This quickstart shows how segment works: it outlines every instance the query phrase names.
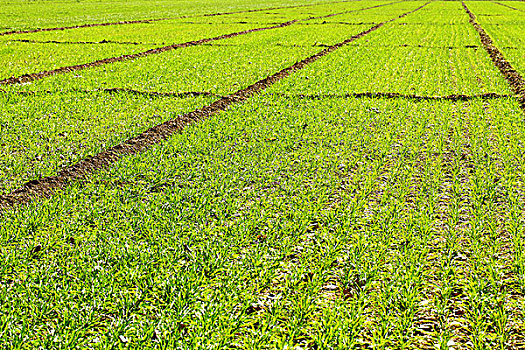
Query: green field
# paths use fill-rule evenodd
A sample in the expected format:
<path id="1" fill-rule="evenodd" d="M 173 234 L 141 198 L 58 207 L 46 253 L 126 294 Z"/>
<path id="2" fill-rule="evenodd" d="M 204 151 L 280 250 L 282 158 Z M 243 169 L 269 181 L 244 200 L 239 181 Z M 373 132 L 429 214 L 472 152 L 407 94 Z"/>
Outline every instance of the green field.
<path id="1" fill-rule="evenodd" d="M 212 0 L 103 0 L 0 0 L 0 349 L 525 349 L 525 3 L 517 1 L 460 1 Z"/>

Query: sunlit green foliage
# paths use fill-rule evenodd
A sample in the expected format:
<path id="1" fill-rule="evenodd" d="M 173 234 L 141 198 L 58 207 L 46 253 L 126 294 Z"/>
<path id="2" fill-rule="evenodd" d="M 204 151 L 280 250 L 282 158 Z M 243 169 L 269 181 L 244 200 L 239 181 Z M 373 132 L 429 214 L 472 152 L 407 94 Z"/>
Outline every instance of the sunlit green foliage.
<path id="1" fill-rule="evenodd" d="M 139 154 L 122 158 L 109 167 L 67 186 L 52 196 L 0 211 L 0 349 L 111 349 L 365 349 L 517 349 L 523 343 L 525 274 L 524 225 L 524 114 L 505 79 L 493 64 L 459 2 L 433 2 L 421 10 L 394 21 L 307 66 L 251 98 L 194 124 Z M 288 27 L 241 36 L 214 43 L 50 77 L 24 85 L 3 86 L 0 95 L 0 190 L 7 193 L 24 182 L 55 173 L 61 168 L 123 141 L 154 125 L 215 101 L 374 25 L 421 6 L 424 2 L 403 2 L 375 9 L 298 23 Z M 514 11 L 496 4 L 467 2 L 499 46 L 508 40 L 519 46 L 518 24 L 502 20 L 493 26 L 480 15 L 498 11 L 506 16 Z M 209 95 L 180 98 L 168 93 L 205 92 Z M 373 6 L 373 1 L 348 3 L 348 9 Z M 82 41 L 99 35 L 92 29 L 82 32 Z M 518 70 L 525 66 L 517 57 L 508 56 Z M 131 89 L 136 92 L 109 91 L 113 88 Z"/>

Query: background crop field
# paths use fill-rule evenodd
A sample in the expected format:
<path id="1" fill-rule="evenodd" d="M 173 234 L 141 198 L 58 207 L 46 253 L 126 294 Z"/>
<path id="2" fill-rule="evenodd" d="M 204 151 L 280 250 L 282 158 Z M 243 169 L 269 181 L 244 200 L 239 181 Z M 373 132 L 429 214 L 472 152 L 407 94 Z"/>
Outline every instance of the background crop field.
<path id="1" fill-rule="evenodd" d="M 525 349 L 525 152 L 525 4 L 517 1 L 411 1 L 337 0 L 118 1 L 0 0 L 0 349 Z"/>

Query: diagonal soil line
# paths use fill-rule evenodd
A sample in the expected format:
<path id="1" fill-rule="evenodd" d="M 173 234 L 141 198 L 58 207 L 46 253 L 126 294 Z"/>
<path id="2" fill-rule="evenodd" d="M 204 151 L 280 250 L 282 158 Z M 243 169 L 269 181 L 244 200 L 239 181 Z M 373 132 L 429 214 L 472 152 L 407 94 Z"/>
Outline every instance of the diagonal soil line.
<path id="1" fill-rule="evenodd" d="M 462 2 L 463 6 L 469 17 L 469 21 L 477 31 L 484 47 L 490 56 L 494 64 L 504 76 L 511 87 L 514 93 L 516 93 L 520 106 L 525 114 L 525 81 L 523 78 L 512 66 L 505 58 L 501 51 L 495 46 L 493 41 L 490 37 L 476 20 L 476 16 L 470 11 L 464 2 Z"/>
<path id="2" fill-rule="evenodd" d="M 103 65 L 139 58 L 180 48 L 201 45 L 205 43 L 231 38 L 237 36 L 255 32 L 280 28 L 289 26 L 300 21 L 312 20 L 330 17 L 348 13 L 362 11 L 384 6 L 395 4 L 395 2 L 359 9 L 326 15 L 299 20 L 293 20 L 268 27 L 256 28 L 229 34 L 225 34 L 220 36 L 193 41 L 156 48 L 133 54 L 129 54 L 97 60 L 89 63 L 75 65 L 62 67 L 52 70 L 35 73 L 26 74 L 18 77 L 11 77 L 6 79 L 0 80 L 0 85 L 8 85 L 24 83 L 45 78 L 52 75 L 70 72 Z"/>
<path id="3" fill-rule="evenodd" d="M 193 41 L 156 48 L 133 54 L 129 54 L 97 60 L 89 63 L 75 65 L 62 67 L 52 70 L 35 73 L 27 74 L 17 77 L 13 77 L 2 80 L 0 80 L 0 84 L 9 85 L 23 83 L 41 79 L 52 75 L 81 70 L 88 68 L 144 57 L 155 54 L 157 54 L 176 49 L 199 45 L 213 41 L 221 40 L 255 32 L 285 27 L 294 23 L 298 20 L 294 20 L 282 23 L 278 25 L 268 27 L 258 28 L 227 34 L 211 38 L 207 38 L 195 41 Z"/>
<path id="4" fill-rule="evenodd" d="M 17 30 L 4 32 L 0 33 L 0 36 L 4 36 L 18 34 L 25 34 L 41 32 L 54 31 L 61 31 L 71 29 L 85 28 L 103 26 L 121 25 L 130 24 L 150 23 L 151 22 L 168 20 L 176 18 L 158 18 L 156 19 L 135 20 L 127 21 L 112 22 L 102 23 L 97 23 L 80 25 L 64 27 L 43 28 L 26 30 Z"/>
<path id="5" fill-rule="evenodd" d="M 17 34 L 25 34 L 50 31 L 61 31 L 71 29 L 88 28 L 90 27 L 105 26 L 135 24 L 147 23 L 161 21 L 171 20 L 184 18 L 207 17 L 211 17 L 235 14 L 259 12 L 286 9 L 306 7 L 311 7 L 329 4 L 352 2 L 357 0 L 344 0 L 342 1 L 337 1 L 324 3 L 289 6 L 274 7 L 268 8 L 246 10 L 242 11 L 226 12 L 213 13 L 209 14 L 193 15 L 160 18 L 139 20 L 120 21 L 116 22 L 95 23 L 63 27 L 43 28 L 24 30 L 16 30 L 5 32 L 1 32 L 0 36 L 3 36 Z"/>
<path id="6" fill-rule="evenodd" d="M 499 5 L 502 6 L 515 10 L 523 12 L 525 12 L 525 10 L 524 10 L 510 6 L 509 5 L 494 1 L 494 3 Z"/>
<path id="7" fill-rule="evenodd" d="M 509 95 L 490 93 L 475 95 L 465 95 L 459 94 L 444 96 L 424 96 L 409 94 L 403 94 L 392 92 L 363 92 L 361 93 L 350 93 L 337 95 L 337 94 L 314 95 L 298 94 L 275 94 L 275 95 L 287 98 L 293 98 L 317 100 L 322 99 L 337 99 L 360 98 L 372 98 L 401 99 L 408 99 L 418 101 L 467 101 L 477 99 L 494 99 L 514 97 L 513 95 Z"/>
<path id="8" fill-rule="evenodd" d="M 187 125 L 227 110 L 231 105 L 245 101 L 254 95 L 293 73 L 294 71 L 299 70 L 338 49 L 380 28 L 388 23 L 404 17 L 421 9 L 431 2 L 427 2 L 423 5 L 392 19 L 378 24 L 344 41 L 323 50 L 251 85 L 228 96 L 222 98 L 206 106 L 153 127 L 136 136 L 91 157 L 86 158 L 74 165 L 63 169 L 55 176 L 51 176 L 28 182 L 19 189 L 9 194 L 0 196 L 0 207 L 11 207 L 15 205 L 29 202 L 32 198 L 51 195 L 55 189 L 61 188 L 69 182 L 80 180 L 90 173 L 110 166 L 124 156 L 138 153 L 180 131 Z"/>

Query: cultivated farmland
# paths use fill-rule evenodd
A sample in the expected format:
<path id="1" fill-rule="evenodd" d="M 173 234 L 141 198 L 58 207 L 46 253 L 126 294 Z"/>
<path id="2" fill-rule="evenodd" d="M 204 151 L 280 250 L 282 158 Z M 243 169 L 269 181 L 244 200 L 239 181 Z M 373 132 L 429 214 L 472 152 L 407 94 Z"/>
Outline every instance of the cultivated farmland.
<path id="1" fill-rule="evenodd" d="M 60 2 L 0 0 L 0 349 L 525 349 L 525 122 L 525 3 L 517 1 L 407 1 L 263 0 L 194 1 L 158 0 Z"/>

